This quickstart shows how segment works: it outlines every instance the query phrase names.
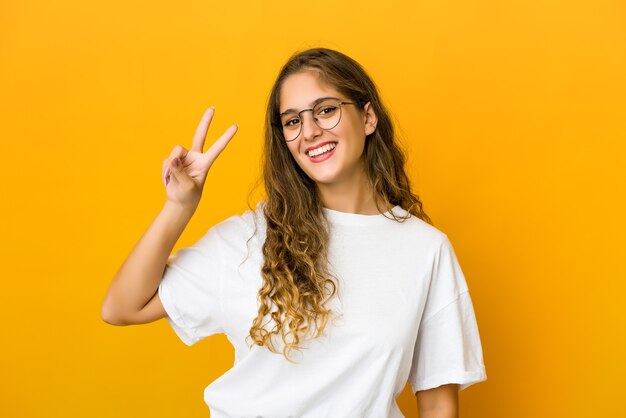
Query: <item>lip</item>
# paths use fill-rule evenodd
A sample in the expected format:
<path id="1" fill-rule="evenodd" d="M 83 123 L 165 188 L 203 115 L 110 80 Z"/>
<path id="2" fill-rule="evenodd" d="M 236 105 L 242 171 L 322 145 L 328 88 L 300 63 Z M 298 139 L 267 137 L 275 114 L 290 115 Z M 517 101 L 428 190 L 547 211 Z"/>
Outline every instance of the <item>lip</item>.
<path id="1" fill-rule="evenodd" d="M 336 143 L 338 142 L 336 141 L 326 141 L 307 148 L 304 152 L 308 157 L 308 152 L 313 149 L 315 149 L 327 144 Z"/>
<path id="2" fill-rule="evenodd" d="M 336 151 L 337 146 L 336 145 L 333 149 L 327 152 L 321 156 L 317 156 L 313 157 L 307 156 L 310 162 L 315 163 L 321 163 L 327 160 L 333 156 L 335 151 Z"/>

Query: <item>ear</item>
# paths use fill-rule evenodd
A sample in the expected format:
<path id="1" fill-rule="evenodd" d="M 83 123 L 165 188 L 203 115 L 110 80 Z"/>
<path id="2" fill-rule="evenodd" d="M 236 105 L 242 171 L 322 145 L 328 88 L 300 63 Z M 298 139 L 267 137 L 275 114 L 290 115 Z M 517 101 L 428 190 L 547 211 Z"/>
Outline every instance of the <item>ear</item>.
<path id="1" fill-rule="evenodd" d="M 363 109 L 363 120 L 365 127 L 365 135 L 367 136 L 374 132 L 376 128 L 377 122 L 377 116 L 374 111 L 371 102 L 367 102 Z"/>

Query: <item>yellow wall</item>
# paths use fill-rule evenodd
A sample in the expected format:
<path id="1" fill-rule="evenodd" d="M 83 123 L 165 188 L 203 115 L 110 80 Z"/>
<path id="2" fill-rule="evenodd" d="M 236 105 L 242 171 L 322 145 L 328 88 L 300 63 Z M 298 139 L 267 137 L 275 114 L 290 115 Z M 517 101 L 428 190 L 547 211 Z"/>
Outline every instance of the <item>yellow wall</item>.
<path id="1" fill-rule="evenodd" d="M 208 417 L 202 398 L 204 387 L 228 369 L 234 357 L 226 337 L 216 335 L 190 348 L 183 344 L 164 321 L 142 326 L 114 327 L 100 320 L 100 305 L 113 275 L 165 202 L 160 165 L 176 143 L 190 148 L 192 134 L 206 106 L 217 106 L 207 142 L 212 143 L 232 122 L 240 125 L 239 132 L 211 170 L 200 207 L 175 249 L 194 243 L 212 224 L 247 209 L 246 195 L 257 174 L 265 100 L 278 69 L 293 51 L 318 45 L 338 49 L 360 61 L 376 81 L 395 116 L 409 152 L 411 178 L 436 226 L 450 236 L 470 286 L 482 339 L 488 380 L 461 392 L 462 417 L 610 417 L 623 410 L 621 393 L 625 368 L 624 281 L 626 94 L 626 5 L 618 0 L 362 2 L 311 2 L 105 1 L 0 1 L 0 134 L 2 149 L 1 249 L 4 256 L 0 310 L 3 320 L 0 365 L 0 415 L 6 417 Z M 408 386 L 398 400 L 407 418 L 417 416 L 414 398 Z"/>

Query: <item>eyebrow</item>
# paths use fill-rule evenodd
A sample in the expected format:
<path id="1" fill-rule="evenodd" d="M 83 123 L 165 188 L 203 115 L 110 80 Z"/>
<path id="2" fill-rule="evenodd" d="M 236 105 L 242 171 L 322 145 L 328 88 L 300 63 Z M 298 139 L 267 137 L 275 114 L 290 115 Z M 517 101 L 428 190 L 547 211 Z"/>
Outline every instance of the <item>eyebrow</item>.
<path id="1" fill-rule="evenodd" d="M 320 102 L 327 99 L 331 99 L 342 100 L 336 97 L 328 96 L 326 97 L 321 97 L 315 100 L 308 105 L 312 108 Z M 292 108 L 288 109 L 287 109 L 278 115 L 281 116 L 285 114 L 285 113 L 292 112 L 297 112 L 297 110 Z"/>

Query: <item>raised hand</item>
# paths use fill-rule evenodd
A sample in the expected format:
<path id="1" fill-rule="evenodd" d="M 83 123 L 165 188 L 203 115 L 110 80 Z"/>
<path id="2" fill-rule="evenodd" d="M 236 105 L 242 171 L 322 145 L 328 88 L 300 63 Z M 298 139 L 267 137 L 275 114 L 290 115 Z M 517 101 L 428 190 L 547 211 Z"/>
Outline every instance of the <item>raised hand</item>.
<path id="1" fill-rule="evenodd" d="M 204 113 L 194 135 L 191 151 L 179 145 L 175 146 L 168 157 L 163 162 L 163 182 L 165 186 L 168 200 L 187 208 L 196 208 L 199 203 L 208 171 L 221 152 L 223 151 L 238 129 L 238 125 L 231 125 L 211 146 L 207 151 L 203 152 L 204 145 L 208 129 L 214 114 L 214 107 L 210 107 Z"/>

